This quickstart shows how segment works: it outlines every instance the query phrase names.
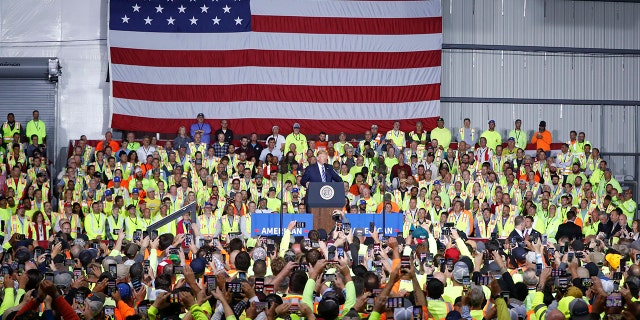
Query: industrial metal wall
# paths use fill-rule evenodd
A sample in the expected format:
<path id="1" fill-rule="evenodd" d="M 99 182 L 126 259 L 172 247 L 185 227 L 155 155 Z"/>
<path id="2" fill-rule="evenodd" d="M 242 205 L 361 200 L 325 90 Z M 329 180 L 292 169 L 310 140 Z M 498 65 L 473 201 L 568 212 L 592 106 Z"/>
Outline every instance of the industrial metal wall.
<path id="1" fill-rule="evenodd" d="M 560 47 L 606 48 L 619 49 L 640 49 L 640 4 L 634 3 L 558 0 L 442 0 L 443 8 L 443 31 L 444 43 L 506 44 L 513 45 L 526 45 Z"/>
<path id="2" fill-rule="evenodd" d="M 640 120 L 640 21 L 640 3 L 582 2 L 563 0 L 500 0 L 488 1 L 466 0 L 443 0 L 443 26 L 444 46 L 458 49 L 443 49 L 442 97 L 444 101 L 456 101 L 442 103 L 442 115 L 451 127 L 458 128 L 464 118 L 471 118 L 474 127 L 485 131 L 489 119 L 496 120 L 498 129 L 506 136 L 516 118 L 523 119 L 523 128 L 531 135 L 541 120 L 545 120 L 556 141 L 566 141 L 570 130 L 585 131 L 589 141 L 606 153 L 640 153 L 640 131 L 636 129 Z M 638 163 L 632 157 L 610 157 L 609 161 L 616 176 L 637 179 Z M 532 50 L 514 47 L 509 50 L 492 50 L 491 46 L 530 46 L 543 47 Z M 535 103 L 535 99 L 552 99 L 565 100 L 564 104 L 552 102 Z M 513 103 L 497 103 L 504 98 L 515 99 Z M 493 103 L 470 103 L 487 99 Z"/>

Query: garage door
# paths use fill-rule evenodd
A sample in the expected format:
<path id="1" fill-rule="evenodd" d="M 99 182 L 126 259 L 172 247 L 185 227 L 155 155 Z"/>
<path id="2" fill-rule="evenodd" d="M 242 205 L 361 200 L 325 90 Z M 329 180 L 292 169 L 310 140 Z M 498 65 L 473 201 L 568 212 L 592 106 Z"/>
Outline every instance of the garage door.
<path id="1" fill-rule="evenodd" d="M 25 67 L 30 64 L 32 71 L 34 58 L 27 58 L 21 63 L 20 58 L 12 58 L 13 68 L 7 71 L 7 65 L 0 65 L 0 68 L 4 69 L 0 74 L 0 124 L 6 122 L 6 115 L 11 112 L 15 114 L 16 121 L 20 122 L 24 129 L 28 121 L 32 119 L 32 112 L 37 109 L 40 114 L 40 119 L 45 122 L 47 129 L 47 140 L 48 158 L 52 161 L 55 153 L 54 146 L 56 141 L 54 137 L 56 120 L 56 100 L 57 84 L 49 81 L 47 77 L 47 70 L 45 61 L 49 58 L 39 58 L 43 63 L 37 64 L 42 66 L 41 72 L 28 72 L 24 72 L 24 68 L 20 69 L 19 67 Z M 8 59 L 0 58 L 0 63 Z"/>

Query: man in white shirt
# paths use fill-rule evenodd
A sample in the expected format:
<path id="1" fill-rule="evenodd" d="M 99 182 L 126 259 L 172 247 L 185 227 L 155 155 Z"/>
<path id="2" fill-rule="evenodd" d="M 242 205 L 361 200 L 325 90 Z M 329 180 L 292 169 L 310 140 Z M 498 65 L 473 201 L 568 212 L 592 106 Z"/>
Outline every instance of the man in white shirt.
<path id="1" fill-rule="evenodd" d="M 277 148 L 276 145 L 276 139 L 272 137 L 267 138 L 267 148 L 263 149 L 259 157 L 259 160 L 263 162 L 266 160 L 266 157 L 269 153 L 277 157 L 279 161 L 282 157 L 282 153 L 281 149 Z"/>
<path id="2" fill-rule="evenodd" d="M 285 142 L 286 140 L 284 136 L 279 134 L 279 127 L 275 124 L 272 128 L 272 135 L 268 136 L 266 140 L 268 142 L 270 138 L 274 138 L 275 140 L 275 145 L 279 150 L 283 151 L 285 147 Z"/>
<path id="3" fill-rule="evenodd" d="M 150 138 L 146 135 L 143 139 L 143 144 L 136 151 L 138 158 L 139 162 L 142 164 L 146 163 L 146 160 L 149 155 L 153 155 L 154 154 L 152 153 L 156 151 L 155 147 L 151 146 L 150 143 Z"/>

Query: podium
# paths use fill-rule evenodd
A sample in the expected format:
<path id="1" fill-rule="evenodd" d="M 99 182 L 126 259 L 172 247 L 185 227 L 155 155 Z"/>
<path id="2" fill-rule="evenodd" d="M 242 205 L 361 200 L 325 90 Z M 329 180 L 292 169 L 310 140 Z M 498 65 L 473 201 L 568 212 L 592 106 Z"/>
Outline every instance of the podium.
<path id="1" fill-rule="evenodd" d="M 334 227 L 335 223 L 332 219 L 332 212 L 335 210 L 342 210 L 345 204 L 345 195 L 344 184 L 340 182 L 325 183 L 321 182 L 311 182 L 307 191 L 307 208 L 309 213 L 313 214 L 314 224 L 314 229 L 318 229 L 322 228 L 329 232 Z"/>

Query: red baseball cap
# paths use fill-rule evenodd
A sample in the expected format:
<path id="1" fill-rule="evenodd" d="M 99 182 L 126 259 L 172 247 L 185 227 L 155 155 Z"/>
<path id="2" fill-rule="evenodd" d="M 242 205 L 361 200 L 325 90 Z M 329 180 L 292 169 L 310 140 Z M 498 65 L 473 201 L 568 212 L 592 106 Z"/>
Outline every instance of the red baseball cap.
<path id="1" fill-rule="evenodd" d="M 459 261 L 460 255 L 460 251 L 456 248 L 449 248 L 444 252 L 445 259 L 452 259 L 455 265 L 455 263 Z"/>

